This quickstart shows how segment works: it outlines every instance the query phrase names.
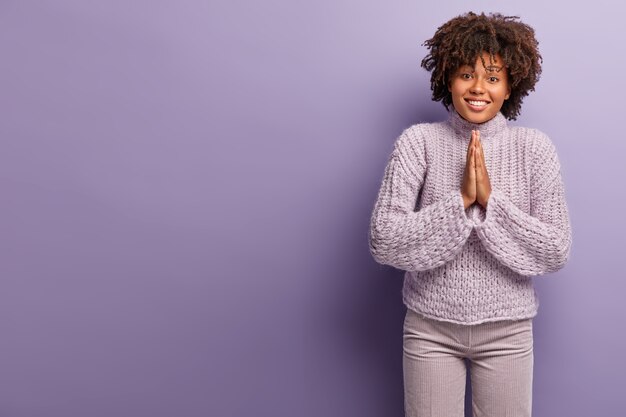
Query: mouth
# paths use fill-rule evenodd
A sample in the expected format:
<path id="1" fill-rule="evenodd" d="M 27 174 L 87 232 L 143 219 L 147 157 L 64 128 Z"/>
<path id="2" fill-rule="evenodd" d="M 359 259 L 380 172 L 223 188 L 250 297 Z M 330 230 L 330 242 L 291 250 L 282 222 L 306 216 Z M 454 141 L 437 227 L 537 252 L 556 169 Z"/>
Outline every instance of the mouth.
<path id="1" fill-rule="evenodd" d="M 490 102 L 486 100 L 465 99 L 464 99 L 468 104 L 468 105 L 472 110 L 479 111 L 485 108 Z"/>

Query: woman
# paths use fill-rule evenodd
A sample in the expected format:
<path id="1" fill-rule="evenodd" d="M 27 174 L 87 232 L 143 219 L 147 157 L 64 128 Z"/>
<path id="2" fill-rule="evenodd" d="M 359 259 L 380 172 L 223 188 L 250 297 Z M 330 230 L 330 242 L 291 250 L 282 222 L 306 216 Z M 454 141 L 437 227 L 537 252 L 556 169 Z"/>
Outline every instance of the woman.
<path id="1" fill-rule="evenodd" d="M 406 416 L 416 417 L 458 417 L 463 415 L 467 359 L 471 375 L 474 417 L 531 417 L 532 405 L 533 347 L 532 321 L 540 306 L 531 277 L 554 272 L 563 267 L 569 256 L 572 237 L 559 160 L 554 145 L 546 135 L 537 129 L 508 126 L 506 119 L 514 120 L 520 112 L 522 100 L 533 89 L 541 74 L 540 57 L 533 29 L 516 18 L 499 14 L 479 15 L 470 12 L 444 23 L 425 44 L 430 49 L 421 66 L 430 71 L 433 100 L 442 102 L 449 111 L 447 121 L 415 124 L 404 130 L 394 143 L 371 218 L 369 233 L 370 251 L 377 262 L 405 270 L 402 294 L 407 310 L 404 325 L 404 380 Z"/>

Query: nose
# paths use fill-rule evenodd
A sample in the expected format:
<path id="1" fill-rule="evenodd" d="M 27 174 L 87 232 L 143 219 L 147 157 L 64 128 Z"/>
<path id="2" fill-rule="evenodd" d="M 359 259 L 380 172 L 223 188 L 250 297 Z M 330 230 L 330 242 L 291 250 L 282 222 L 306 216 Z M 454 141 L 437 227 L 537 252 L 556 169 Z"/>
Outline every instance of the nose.
<path id="1" fill-rule="evenodd" d="M 474 84 L 470 86 L 470 93 L 478 95 L 484 93 L 485 90 L 479 77 L 477 77 L 476 76 Z"/>

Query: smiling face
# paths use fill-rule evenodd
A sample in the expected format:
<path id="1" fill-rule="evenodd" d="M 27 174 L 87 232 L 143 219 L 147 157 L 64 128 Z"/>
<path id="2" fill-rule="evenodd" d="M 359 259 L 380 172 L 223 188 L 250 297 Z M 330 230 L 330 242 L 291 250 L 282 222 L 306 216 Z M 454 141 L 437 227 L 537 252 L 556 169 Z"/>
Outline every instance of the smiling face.
<path id="1" fill-rule="evenodd" d="M 492 119 L 500 110 L 505 100 L 509 98 L 511 92 L 507 72 L 500 55 L 496 54 L 491 63 L 489 54 L 483 52 L 484 66 L 479 56 L 473 66 L 467 65 L 460 66 L 451 76 L 448 83 L 448 89 L 451 93 L 455 110 L 466 120 L 473 123 L 482 123 Z"/>

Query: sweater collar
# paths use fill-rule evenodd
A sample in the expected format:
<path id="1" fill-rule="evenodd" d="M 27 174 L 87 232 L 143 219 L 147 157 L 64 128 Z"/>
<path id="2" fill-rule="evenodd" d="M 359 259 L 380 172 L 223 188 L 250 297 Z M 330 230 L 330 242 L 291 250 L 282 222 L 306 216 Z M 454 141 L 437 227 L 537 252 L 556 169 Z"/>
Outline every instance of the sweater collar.
<path id="1" fill-rule="evenodd" d="M 449 112 L 448 120 L 454 129 L 456 133 L 469 141 L 471 137 L 471 130 L 479 130 L 481 139 L 483 141 L 488 140 L 503 131 L 507 126 L 506 120 L 503 114 L 499 112 L 491 119 L 482 123 L 473 123 L 468 121 L 461 116 L 459 114 L 453 107 Z"/>

